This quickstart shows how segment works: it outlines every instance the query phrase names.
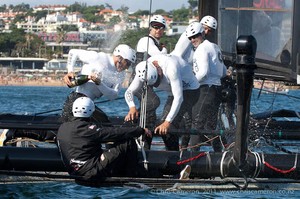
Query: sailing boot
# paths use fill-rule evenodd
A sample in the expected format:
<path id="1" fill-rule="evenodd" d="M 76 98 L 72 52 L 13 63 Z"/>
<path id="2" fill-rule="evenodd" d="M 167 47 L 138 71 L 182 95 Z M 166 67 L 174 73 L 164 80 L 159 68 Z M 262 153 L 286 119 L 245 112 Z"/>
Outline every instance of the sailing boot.
<path id="1" fill-rule="evenodd" d="M 186 165 L 184 169 L 180 172 L 180 175 L 179 179 L 182 180 L 188 180 L 191 172 L 191 166 L 190 165 Z"/>

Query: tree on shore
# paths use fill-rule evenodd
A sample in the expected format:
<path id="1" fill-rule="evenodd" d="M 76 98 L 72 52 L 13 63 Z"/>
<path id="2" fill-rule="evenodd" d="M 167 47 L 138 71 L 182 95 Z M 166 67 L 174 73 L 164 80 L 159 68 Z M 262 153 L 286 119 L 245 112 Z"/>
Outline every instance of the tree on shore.
<path id="1" fill-rule="evenodd" d="M 31 34 L 26 34 L 23 30 L 15 28 L 18 21 L 24 21 L 27 16 L 33 16 L 36 22 L 47 15 L 49 11 L 38 11 L 34 13 L 29 4 L 23 3 L 15 6 L 11 5 L 7 6 L 7 5 L 0 6 L 0 12 L 9 10 L 9 9 L 20 12 L 15 19 L 10 33 L 0 33 L 0 51 L 2 56 L 41 56 L 41 52 L 41 47 L 45 48 L 46 46 L 44 42 L 38 36 Z M 187 22 L 192 10 L 197 6 L 198 0 L 188 0 L 189 8 L 182 7 L 178 9 L 168 12 L 163 9 L 159 9 L 151 13 L 149 10 L 139 10 L 132 14 L 128 14 L 128 10 L 129 8 L 123 5 L 118 9 L 126 14 L 125 18 L 120 18 L 119 16 L 112 18 L 108 24 L 110 27 L 122 21 L 129 22 L 129 21 L 138 23 L 140 16 L 154 14 L 160 14 L 169 17 L 173 17 L 173 21 L 178 22 Z M 77 12 L 82 13 L 83 17 L 89 22 L 97 23 L 98 22 L 104 23 L 104 17 L 98 14 L 100 11 L 106 8 L 113 9 L 111 5 L 107 3 L 104 5 L 89 6 L 85 3 L 76 2 L 66 8 L 65 13 L 70 12 Z M 119 39 L 114 39 L 114 42 L 125 43 L 135 48 L 137 43 L 140 38 L 148 34 L 149 29 L 128 30 L 117 33 Z M 162 36 L 161 42 L 165 44 L 170 53 L 173 49 L 179 36 Z M 57 32 L 59 36 L 57 42 L 62 43 L 65 34 L 70 31 L 76 31 L 77 29 L 73 26 L 62 26 L 60 31 Z M 106 41 L 98 41 L 96 42 L 90 42 L 97 46 L 105 46 L 103 47 L 112 46 Z M 42 56 L 48 56 L 57 52 L 51 52 L 51 49 L 47 49 L 49 52 L 43 51 L 45 52 Z M 61 45 L 60 53 L 64 50 Z"/>

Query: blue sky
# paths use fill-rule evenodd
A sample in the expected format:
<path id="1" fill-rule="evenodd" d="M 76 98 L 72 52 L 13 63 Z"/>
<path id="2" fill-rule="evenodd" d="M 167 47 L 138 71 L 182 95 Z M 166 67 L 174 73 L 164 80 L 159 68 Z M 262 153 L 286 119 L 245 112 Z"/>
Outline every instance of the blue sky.
<path id="1" fill-rule="evenodd" d="M 107 3 L 111 5 L 113 9 L 117 9 L 124 5 L 128 7 L 129 7 L 129 12 L 134 12 L 138 10 L 138 9 L 143 10 L 149 10 L 150 8 L 150 4 L 151 0 L 87 0 L 83 1 L 79 0 L 50 0 L 52 1 L 46 0 L 12 0 L 0 0 L 0 5 L 6 4 L 8 5 L 12 4 L 14 5 L 23 3 L 29 4 L 33 6 L 44 4 L 48 5 L 51 4 L 60 4 L 67 5 L 75 3 L 75 2 L 86 3 L 89 5 L 99 5 Z M 154 11 L 158 9 L 163 9 L 167 11 L 173 10 L 175 9 L 179 9 L 183 6 L 188 7 L 188 0 L 152 0 L 152 11 Z"/>

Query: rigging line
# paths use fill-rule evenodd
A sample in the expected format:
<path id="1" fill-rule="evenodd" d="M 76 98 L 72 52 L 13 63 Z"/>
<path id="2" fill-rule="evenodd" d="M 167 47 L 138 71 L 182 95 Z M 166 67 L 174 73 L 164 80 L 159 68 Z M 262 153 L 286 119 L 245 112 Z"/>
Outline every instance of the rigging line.
<path id="1" fill-rule="evenodd" d="M 269 108 L 267 109 L 272 110 L 273 110 L 274 105 L 276 97 L 278 93 L 279 92 L 272 92 L 273 95 L 272 102 Z M 257 98 L 258 100 L 260 96 L 262 91 L 266 91 L 263 89 L 265 81 L 264 79 L 261 85 L 261 89 L 260 87 L 259 93 Z M 275 84 L 274 85 L 275 87 Z M 275 88 L 274 89 L 275 91 Z"/>
<path id="2" fill-rule="evenodd" d="M 147 61 L 146 61 L 145 72 L 145 77 L 144 75 L 145 81 L 143 82 L 142 93 L 141 101 L 140 120 L 140 127 L 144 128 L 146 127 L 146 123 L 147 103 L 147 87 L 148 83 L 147 82 L 147 75 L 148 65 Z M 145 141 L 143 141 L 143 137 L 141 135 L 137 140 L 136 138 L 136 142 L 138 146 L 141 150 L 143 157 L 144 161 L 144 167 L 147 171 L 148 169 L 148 163 L 146 153 L 144 147 L 144 145 Z M 149 41 L 150 39 L 148 35 L 147 42 L 147 50 L 148 51 L 144 52 L 143 62 L 144 61 L 148 59 L 149 45 Z M 150 3 L 149 8 L 149 18 L 148 20 L 149 28 L 150 30 L 150 26 L 152 7 L 152 0 L 150 0 L 149 3 Z"/>
<path id="3" fill-rule="evenodd" d="M 270 109 L 269 110 L 273 111 L 273 109 L 275 101 L 277 95 L 277 91 L 275 94 L 273 92 L 273 97 L 272 102 L 270 106 Z M 268 118 L 267 123 L 265 126 L 264 130 L 266 130 L 269 125 L 269 124 L 273 118 L 272 114 L 271 117 Z M 274 85 L 275 87 L 275 84 Z"/>
<path id="4" fill-rule="evenodd" d="M 56 112 L 56 111 L 60 111 L 63 109 L 59 108 L 61 109 L 55 109 L 43 112 L 36 113 L 34 114 L 35 116 L 40 115 L 47 113 Z M 97 101 L 93 103 L 95 104 L 99 104 L 109 102 L 113 100 L 101 100 L 102 101 Z M 123 98 L 125 97 L 119 97 L 115 99 L 114 100 L 116 100 L 125 99 Z M 162 90 L 158 90 L 155 92 L 162 92 Z"/>
<path id="5" fill-rule="evenodd" d="M 259 93 L 257 98 L 255 99 L 254 97 L 254 102 L 255 108 L 259 110 L 260 109 L 258 104 L 257 101 L 257 99 L 258 101 L 261 93 L 261 91 L 265 91 L 262 89 L 262 86 L 259 90 Z M 273 96 L 272 101 L 270 105 L 266 110 L 271 110 L 269 111 L 273 110 L 273 108 L 275 101 L 276 95 L 279 93 L 275 94 L 273 92 Z"/>
<path id="6" fill-rule="evenodd" d="M 284 170 L 279 168 L 275 167 L 269 163 L 264 161 L 263 162 L 264 165 L 273 170 L 279 173 L 286 174 L 287 174 L 296 170 L 297 166 L 298 158 L 298 153 L 296 153 L 295 158 L 294 164 L 293 167 L 292 167 L 289 169 Z"/>
<path id="7" fill-rule="evenodd" d="M 147 79 L 147 75 L 148 63 L 146 62 L 145 71 L 145 77 L 144 75 L 145 80 L 143 83 L 142 92 L 141 103 L 140 120 L 140 126 L 144 128 L 146 127 L 146 123 L 147 103 L 147 85 L 148 87 Z M 149 48 L 149 44 L 150 38 L 148 34 L 147 41 L 147 45 L 146 49 L 148 49 L 144 53 L 143 61 L 145 61 L 147 60 L 148 56 Z M 150 31 L 150 27 L 152 8 L 152 0 L 150 0 L 149 3 L 150 3 L 149 8 L 149 17 L 148 19 L 149 29 Z"/>
<path id="8" fill-rule="evenodd" d="M 45 114 L 45 113 L 49 113 L 53 112 L 60 111 L 63 109 L 61 108 L 59 109 L 55 109 L 43 112 L 36 113 L 34 114 L 35 116 Z M 104 103 L 112 101 L 113 100 L 103 100 L 101 101 L 94 102 L 94 104 L 97 104 Z M 123 98 L 125 97 L 119 97 L 115 99 L 114 100 L 116 100 L 125 99 Z"/>
<path id="9" fill-rule="evenodd" d="M 262 90 L 263 91 L 267 91 L 273 94 L 273 96 L 274 96 L 271 104 L 269 108 L 268 109 L 268 110 L 272 110 L 274 108 L 272 108 L 274 105 L 276 96 L 279 95 L 285 96 L 289 98 L 293 98 L 299 100 L 300 100 L 300 97 L 295 96 L 284 93 L 280 93 L 275 91 L 273 92 L 274 91 L 270 91 L 263 89 L 264 83 L 264 79 L 260 88 L 254 88 L 252 89 L 259 90 L 259 92 L 257 98 L 258 100 L 259 98 Z M 258 110 L 259 109 L 257 104 L 255 102 L 255 106 Z M 275 83 L 274 86 L 275 88 Z"/>
<path id="10" fill-rule="evenodd" d="M 260 98 L 262 90 L 263 90 L 263 88 L 265 80 L 263 80 L 263 81 L 260 88 L 259 87 L 259 92 L 257 98 L 258 100 Z"/>

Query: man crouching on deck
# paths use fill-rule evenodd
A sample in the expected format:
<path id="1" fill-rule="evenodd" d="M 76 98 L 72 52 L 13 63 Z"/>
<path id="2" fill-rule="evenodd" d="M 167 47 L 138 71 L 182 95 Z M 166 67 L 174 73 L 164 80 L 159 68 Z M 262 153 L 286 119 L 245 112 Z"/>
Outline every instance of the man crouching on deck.
<path id="1" fill-rule="evenodd" d="M 123 127 L 119 128 L 115 127 L 107 127 L 97 126 L 91 122 L 91 116 L 95 109 L 95 105 L 91 99 L 87 97 L 80 97 L 74 101 L 72 109 L 73 115 L 74 117 L 68 122 L 63 123 L 58 130 L 57 141 L 62 159 L 70 175 L 81 177 L 85 180 L 100 180 L 103 178 L 113 176 L 123 176 L 132 177 L 136 176 L 138 159 L 137 154 L 137 146 L 134 139 L 144 134 L 151 136 L 153 136 L 149 130 L 138 127 Z M 114 146 L 107 151 L 105 151 L 101 148 L 101 143 L 114 142 Z"/>

